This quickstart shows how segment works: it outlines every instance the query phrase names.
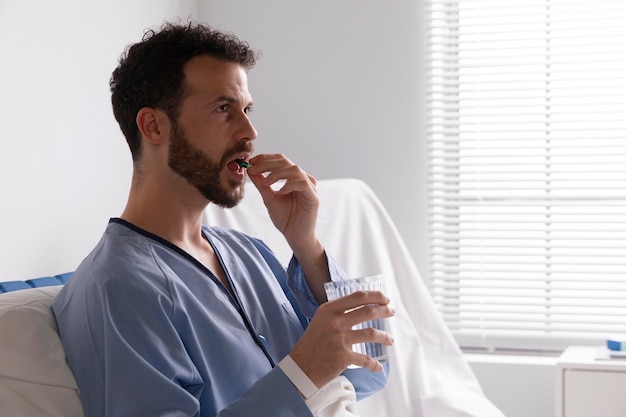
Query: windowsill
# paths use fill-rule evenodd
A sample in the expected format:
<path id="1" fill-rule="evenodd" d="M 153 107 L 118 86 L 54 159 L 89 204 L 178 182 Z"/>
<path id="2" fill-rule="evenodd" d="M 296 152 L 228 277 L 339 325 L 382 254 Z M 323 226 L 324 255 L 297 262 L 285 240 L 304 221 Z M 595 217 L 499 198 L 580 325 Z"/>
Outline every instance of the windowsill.
<path id="1" fill-rule="evenodd" d="M 525 352 L 515 353 L 484 353 L 464 352 L 464 356 L 469 363 L 501 364 L 506 365 L 526 365 L 549 366 L 555 366 L 560 355 L 558 353 L 550 352 L 549 354 L 537 353 L 530 354 Z"/>

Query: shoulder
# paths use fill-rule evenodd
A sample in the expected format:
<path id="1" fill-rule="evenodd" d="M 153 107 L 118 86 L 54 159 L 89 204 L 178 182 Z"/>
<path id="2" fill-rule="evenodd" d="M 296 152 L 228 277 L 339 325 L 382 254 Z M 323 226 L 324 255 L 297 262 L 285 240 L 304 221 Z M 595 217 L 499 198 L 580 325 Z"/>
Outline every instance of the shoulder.
<path id="1" fill-rule="evenodd" d="M 88 301 L 99 302 L 114 293 L 122 293 L 131 298 L 150 296 L 159 293 L 167 296 L 169 292 L 169 284 L 155 253 L 152 242 L 146 237 L 122 225 L 111 222 L 108 226 L 100 240 L 94 248 L 80 264 L 69 281 L 63 288 L 60 300 L 66 296 L 83 297 Z"/>

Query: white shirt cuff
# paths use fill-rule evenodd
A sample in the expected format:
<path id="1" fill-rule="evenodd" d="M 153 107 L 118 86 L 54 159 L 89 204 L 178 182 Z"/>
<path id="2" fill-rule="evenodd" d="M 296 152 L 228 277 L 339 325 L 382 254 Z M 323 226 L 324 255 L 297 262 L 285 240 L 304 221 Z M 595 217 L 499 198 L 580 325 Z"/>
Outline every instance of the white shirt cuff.
<path id="1" fill-rule="evenodd" d="M 340 375 L 324 386 L 312 397 L 304 401 L 311 411 L 314 417 L 358 417 L 356 408 L 356 394 L 353 386 L 349 380 L 344 376 Z"/>
<path id="2" fill-rule="evenodd" d="M 309 399 L 319 391 L 319 389 L 302 370 L 288 354 L 285 358 L 278 363 L 278 365 L 288 378 L 304 397 L 305 399 Z"/>

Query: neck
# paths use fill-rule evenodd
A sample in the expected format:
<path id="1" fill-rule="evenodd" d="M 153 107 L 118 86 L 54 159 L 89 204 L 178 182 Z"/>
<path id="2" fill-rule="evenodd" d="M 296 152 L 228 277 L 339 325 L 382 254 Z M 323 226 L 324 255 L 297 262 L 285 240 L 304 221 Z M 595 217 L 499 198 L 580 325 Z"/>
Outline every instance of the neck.
<path id="1" fill-rule="evenodd" d="M 203 215 L 207 202 L 196 189 L 183 180 L 170 181 L 166 178 L 150 181 L 138 181 L 134 176 L 127 204 L 121 218 L 172 243 L 185 251 L 196 259 L 217 276 L 226 288 L 230 290 L 228 281 L 219 261 L 210 244 L 204 237 L 201 230 Z"/>
<path id="2" fill-rule="evenodd" d="M 158 179 L 150 182 L 141 180 L 134 176 L 126 207 L 121 215 L 121 218 L 139 227 L 182 247 L 192 247 L 203 244 L 201 230 L 203 212 L 208 202 L 192 187 L 188 184 L 176 184 L 172 186 L 167 186 L 167 179 Z"/>

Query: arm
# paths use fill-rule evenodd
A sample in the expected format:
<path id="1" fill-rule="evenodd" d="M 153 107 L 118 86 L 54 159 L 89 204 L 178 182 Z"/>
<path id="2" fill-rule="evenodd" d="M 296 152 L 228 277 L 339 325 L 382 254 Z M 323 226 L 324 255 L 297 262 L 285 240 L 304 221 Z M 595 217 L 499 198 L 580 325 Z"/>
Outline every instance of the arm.
<path id="1" fill-rule="evenodd" d="M 293 297 L 297 303 L 296 311 L 300 312 L 310 321 L 314 316 L 319 306 L 309 289 L 302 269 L 294 257 L 291 261 L 288 268 L 288 290 Z M 347 377 L 355 388 L 357 399 L 360 400 L 369 396 L 384 388 L 387 382 L 389 374 L 389 361 L 382 365 L 382 372 L 372 371 L 365 368 L 356 368 L 343 370 L 342 374 Z M 327 259 L 332 281 L 341 280 L 347 278 L 344 271 L 336 261 L 329 255 Z"/>
<path id="2" fill-rule="evenodd" d="M 352 330 L 353 326 L 362 322 L 393 315 L 388 298 L 379 292 L 359 292 L 335 301 L 327 302 L 323 285 L 330 280 L 329 264 L 324 250 L 315 233 L 319 201 L 315 186 L 316 180 L 282 155 L 257 155 L 249 161 L 253 164 L 247 171 L 250 178 L 260 193 L 274 225 L 284 235 L 298 262 L 311 292 L 320 306 L 302 337 L 289 355 L 318 387 L 324 386 L 352 364 L 377 372 L 383 371 L 383 367 L 379 362 L 366 355 L 352 352 L 352 344 L 368 341 L 391 345 L 394 341 L 388 333 L 370 329 Z M 285 182 L 277 191 L 271 186 L 279 181 Z"/>
<path id="3" fill-rule="evenodd" d="M 296 258 L 292 257 L 285 274 L 284 267 L 274 255 L 269 247 L 263 242 L 254 238 L 250 238 L 270 267 L 274 270 L 275 276 L 287 298 L 292 305 L 304 329 L 307 327 L 320 305 L 312 294 L 302 269 Z M 348 369 L 341 373 L 347 377 L 355 388 L 357 399 L 362 399 L 384 388 L 388 379 L 389 365 L 384 363 L 382 372 L 373 372 L 365 368 Z M 331 278 L 334 281 L 348 278 L 338 263 L 332 257 L 327 255 L 327 262 Z M 312 390 L 305 385 L 303 394 Z"/>
<path id="4" fill-rule="evenodd" d="M 312 293 L 320 304 L 326 301 L 323 285 L 330 280 L 330 276 L 325 251 L 315 232 L 319 203 L 315 186 L 316 182 L 315 178 L 309 175 L 282 155 L 258 155 L 251 159 L 252 166 L 247 171 L 250 178 L 259 191 L 268 210 L 269 215 L 277 229 L 284 235 L 303 271 Z M 280 190 L 273 190 L 272 185 L 281 180 L 285 181 Z"/>

